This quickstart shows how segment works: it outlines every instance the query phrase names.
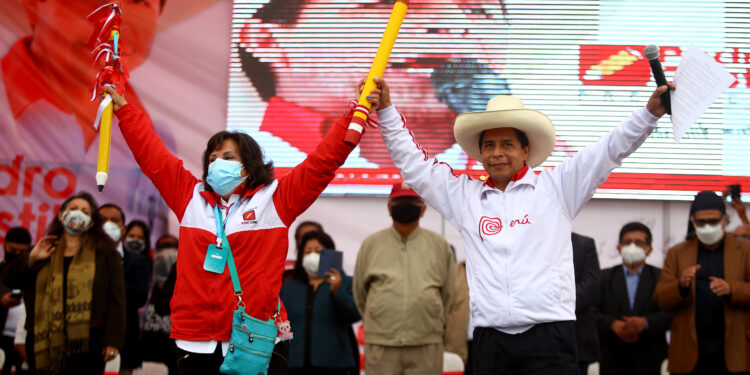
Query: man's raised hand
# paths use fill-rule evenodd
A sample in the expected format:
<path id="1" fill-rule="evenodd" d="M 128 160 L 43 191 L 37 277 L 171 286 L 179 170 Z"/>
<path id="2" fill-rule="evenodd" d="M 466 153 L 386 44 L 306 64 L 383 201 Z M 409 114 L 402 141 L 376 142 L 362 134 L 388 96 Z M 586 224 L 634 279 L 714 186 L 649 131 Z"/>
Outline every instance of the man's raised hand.
<path id="1" fill-rule="evenodd" d="M 382 78 L 377 78 L 373 78 L 376 86 L 367 96 L 367 100 L 371 105 L 371 112 L 387 108 L 391 106 L 389 87 L 386 81 Z M 356 97 L 358 98 L 365 84 L 365 79 L 363 79 L 358 82 L 356 93 Z"/>
<path id="2" fill-rule="evenodd" d="M 676 86 L 672 83 L 667 83 L 669 84 L 657 87 L 650 97 L 648 102 L 646 106 L 648 111 L 655 117 L 661 117 L 666 113 L 666 109 L 662 102 L 661 95 L 665 93 L 668 90 L 675 90 Z"/>

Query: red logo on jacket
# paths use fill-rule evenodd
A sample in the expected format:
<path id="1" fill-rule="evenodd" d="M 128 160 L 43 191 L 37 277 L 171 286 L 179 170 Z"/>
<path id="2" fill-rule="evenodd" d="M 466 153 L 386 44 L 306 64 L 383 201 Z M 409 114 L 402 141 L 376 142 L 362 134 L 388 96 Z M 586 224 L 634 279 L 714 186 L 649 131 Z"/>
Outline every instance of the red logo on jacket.
<path id="1" fill-rule="evenodd" d="M 255 210 L 251 210 L 244 213 L 243 214 L 243 220 L 245 221 L 249 221 L 256 220 Z"/>
<path id="2" fill-rule="evenodd" d="M 487 235 L 495 235 L 501 232 L 503 227 L 502 222 L 499 218 L 494 218 L 482 216 L 479 223 L 479 231 L 480 239 L 482 239 L 483 241 L 482 234 Z"/>

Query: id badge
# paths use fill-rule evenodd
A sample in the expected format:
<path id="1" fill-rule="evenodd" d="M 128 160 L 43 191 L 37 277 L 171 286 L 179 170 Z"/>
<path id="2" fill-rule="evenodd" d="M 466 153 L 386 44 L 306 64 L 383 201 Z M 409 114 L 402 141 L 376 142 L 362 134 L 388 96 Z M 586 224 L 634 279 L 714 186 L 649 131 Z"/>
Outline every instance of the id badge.
<path id="1" fill-rule="evenodd" d="M 226 249 L 217 247 L 215 244 L 210 244 L 208 247 L 205 258 L 203 268 L 207 271 L 219 274 L 223 274 L 227 259 L 226 254 Z"/>

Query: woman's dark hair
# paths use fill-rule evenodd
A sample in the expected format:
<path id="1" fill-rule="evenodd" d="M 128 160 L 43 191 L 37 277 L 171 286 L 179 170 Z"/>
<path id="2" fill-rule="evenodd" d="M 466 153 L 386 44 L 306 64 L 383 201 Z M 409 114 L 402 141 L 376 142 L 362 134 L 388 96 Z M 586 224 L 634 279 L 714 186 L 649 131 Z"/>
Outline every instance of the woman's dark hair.
<path id="1" fill-rule="evenodd" d="M 150 235 L 150 230 L 148 226 L 145 222 L 138 220 L 133 220 L 127 225 L 125 233 L 123 237 L 123 244 L 128 234 L 133 228 L 138 227 L 143 231 L 144 237 L 144 241 L 146 245 L 141 253 L 146 259 L 148 264 L 148 268 L 149 282 L 152 274 L 153 266 L 153 261 L 150 252 L 151 248 Z"/>
<path id="2" fill-rule="evenodd" d="M 307 283 L 309 280 L 308 276 L 302 264 L 304 249 L 306 244 L 311 240 L 316 240 L 326 249 L 335 249 L 335 245 L 331 237 L 327 233 L 320 231 L 311 231 L 303 235 L 297 247 L 297 257 L 293 274 L 293 278 Z"/>
<path id="3" fill-rule="evenodd" d="M 57 236 L 58 238 L 62 236 L 65 230 L 63 225 L 59 217 L 61 212 L 64 212 L 72 200 L 77 199 L 82 199 L 88 202 L 91 208 L 91 226 L 86 232 L 82 233 L 83 243 L 87 243 L 92 246 L 97 251 L 115 251 L 114 241 L 103 231 L 103 221 L 98 211 L 98 207 L 96 202 L 92 195 L 86 192 L 80 192 L 68 198 L 64 201 L 60 209 L 55 215 L 47 231 L 47 234 Z"/>
<path id="4" fill-rule="evenodd" d="M 173 235 L 169 234 L 164 234 L 156 240 L 155 247 L 157 251 L 161 250 L 165 248 L 172 248 L 170 247 L 178 248 L 179 241 L 177 237 Z"/>
<path id="5" fill-rule="evenodd" d="M 214 151 L 218 149 L 225 140 L 230 139 L 236 143 L 243 166 L 247 174 L 247 178 L 243 184 L 245 189 L 253 189 L 259 186 L 272 183 L 274 176 L 273 162 L 264 163 L 262 150 L 255 140 L 247 134 L 239 132 L 220 131 L 214 135 L 208 140 L 206 148 L 203 154 L 203 181 L 206 182 L 210 160 L 210 154 Z M 213 192 L 212 188 L 205 182 L 205 189 L 208 191 Z"/>
<path id="6" fill-rule="evenodd" d="M 143 231 L 144 237 L 144 241 L 146 245 L 144 250 L 144 254 L 148 256 L 150 251 L 151 242 L 150 241 L 150 230 L 145 222 L 138 220 L 133 220 L 127 225 L 125 233 L 123 237 L 123 241 L 127 236 L 128 234 L 133 228 L 138 227 Z"/>
<path id="7" fill-rule="evenodd" d="M 294 233 L 294 237 L 296 242 L 299 243 L 301 239 L 301 231 L 304 227 L 308 226 L 312 226 L 316 227 L 316 231 L 324 232 L 323 228 L 321 224 L 315 221 L 305 221 L 299 224 L 298 224 L 296 228 Z"/>

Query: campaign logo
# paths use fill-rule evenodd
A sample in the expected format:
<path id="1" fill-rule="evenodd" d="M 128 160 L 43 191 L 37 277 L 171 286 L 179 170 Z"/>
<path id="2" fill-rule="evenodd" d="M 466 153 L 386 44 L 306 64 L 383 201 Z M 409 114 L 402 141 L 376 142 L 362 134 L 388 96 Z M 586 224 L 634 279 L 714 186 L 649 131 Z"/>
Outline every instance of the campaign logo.
<path id="1" fill-rule="evenodd" d="M 257 223 L 256 216 L 254 208 L 253 210 L 250 210 L 243 213 L 243 223 Z"/>
<path id="2" fill-rule="evenodd" d="M 479 231 L 480 239 L 484 240 L 482 234 L 489 236 L 499 234 L 502 230 L 503 227 L 502 222 L 499 218 L 493 218 L 482 216 L 479 223 Z"/>
<path id="3" fill-rule="evenodd" d="M 579 78 L 584 85 L 631 86 L 646 86 L 651 78 L 650 66 L 643 52 L 645 46 L 627 45 L 579 45 Z"/>

